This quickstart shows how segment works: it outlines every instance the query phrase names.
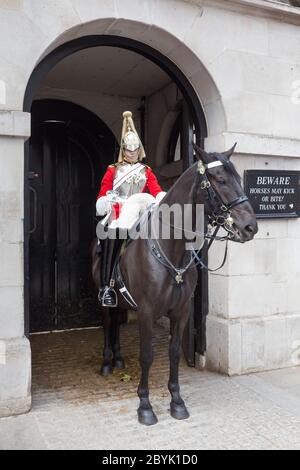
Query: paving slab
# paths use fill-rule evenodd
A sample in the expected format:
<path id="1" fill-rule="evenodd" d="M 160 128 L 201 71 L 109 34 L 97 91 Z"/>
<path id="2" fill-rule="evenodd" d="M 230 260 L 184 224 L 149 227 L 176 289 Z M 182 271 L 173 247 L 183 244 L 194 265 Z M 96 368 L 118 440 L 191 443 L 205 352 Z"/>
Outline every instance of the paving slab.
<path id="1" fill-rule="evenodd" d="M 168 371 L 168 335 L 162 327 L 156 330 L 154 342 L 157 355 L 151 373 L 151 395 L 153 407 L 159 419 L 158 425 L 150 427 L 141 426 L 137 421 L 136 412 L 138 401 L 136 394 L 138 379 L 138 337 L 135 325 L 128 325 L 122 331 L 124 357 L 127 365 L 125 371 L 132 379 L 128 381 L 122 381 L 122 372 L 116 371 L 107 380 L 99 375 L 101 348 L 101 332 L 97 330 L 86 330 L 47 335 L 32 336 L 33 366 L 33 406 L 31 412 L 25 415 L 0 419 L 0 449 L 89 449 L 104 450 L 131 449 L 157 450 L 244 449 L 300 449 L 300 368 L 290 369 L 231 378 L 206 371 L 201 371 L 188 367 L 182 359 L 180 370 L 181 391 L 190 412 L 190 418 L 183 421 L 175 421 L 169 414 L 169 394 L 167 389 Z"/>

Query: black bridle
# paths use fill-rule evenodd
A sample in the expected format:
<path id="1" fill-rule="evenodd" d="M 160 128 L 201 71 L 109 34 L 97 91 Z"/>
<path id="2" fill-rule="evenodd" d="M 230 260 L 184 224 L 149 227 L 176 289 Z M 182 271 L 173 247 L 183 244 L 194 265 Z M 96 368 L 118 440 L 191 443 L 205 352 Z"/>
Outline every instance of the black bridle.
<path id="1" fill-rule="evenodd" d="M 221 161 L 214 162 L 206 165 L 199 159 L 193 202 L 196 203 L 196 195 L 200 186 L 200 190 L 206 190 L 211 212 L 208 216 L 210 221 L 211 229 L 215 228 L 213 234 L 205 233 L 204 239 L 210 239 L 207 249 L 209 249 L 214 240 L 226 241 L 226 245 L 224 257 L 222 264 L 217 269 L 209 269 L 204 263 L 199 254 L 202 248 L 197 251 L 192 249 L 190 259 L 186 266 L 182 268 L 176 268 L 163 251 L 161 246 L 158 240 L 148 240 L 150 250 L 158 262 L 175 274 L 176 283 L 180 286 L 183 282 L 183 274 L 193 265 L 195 266 L 200 265 L 200 269 L 205 269 L 211 272 L 217 271 L 223 267 L 226 261 L 227 255 L 228 241 L 233 237 L 234 233 L 231 229 L 233 222 L 231 215 L 231 209 L 247 201 L 248 197 L 244 195 L 239 197 L 228 203 L 224 203 L 221 196 L 212 186 L 206 171 L 211 167 L 224 165 Z M 222 227 L 227 231 L 226 237 L 217 237 L 217 232 Z M 168 224 L 172 227 L 176 228 L 172 224 Z"/>
<path id="2" fill-rule="evenodd" d="M 195 186 L 196 192 L 198 191 L 199 185 L 201 190 L 206 190 L 207 194 L 207 198 L 210 206 L 211 212 L 208 216 L 211 226 L 216 228 L 215 237 L 208 236 L 211 240 L 210 246 L 213 240 L 216 239 L 216 233 L 220 227 L 223 227 L 228 233 L 227 237 L 231 238 L 233 233 L 230 229 L 233 222 L 231 215 L 231 209 L 249 200 L 248 197 L 245 195 L 239 197 L 228 203 L 224 203 L 222 198 L 212 185 L 207 174 L 207 169 L 209 169 L 209 164 L 205 165 L 200 159 L 198 165 L 198 181 Z M 219 166 L 223 165 L 221 161 L 211 163 L 218 163 Z M 223 241 L 224 237 L 222 237 Z"/>

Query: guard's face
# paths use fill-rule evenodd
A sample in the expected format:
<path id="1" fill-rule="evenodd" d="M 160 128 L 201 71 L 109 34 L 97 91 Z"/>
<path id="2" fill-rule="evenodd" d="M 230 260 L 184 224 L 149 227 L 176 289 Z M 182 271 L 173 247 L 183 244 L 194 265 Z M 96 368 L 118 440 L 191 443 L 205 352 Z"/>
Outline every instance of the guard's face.
<path id="1" fill-rule="evenodd" d="M 124 149 L 124 154 L 127 161 L 132 162 L 136 162 L 138 161 L 139 149 L 140 148 L 138 148 L 134 150 Z"/>

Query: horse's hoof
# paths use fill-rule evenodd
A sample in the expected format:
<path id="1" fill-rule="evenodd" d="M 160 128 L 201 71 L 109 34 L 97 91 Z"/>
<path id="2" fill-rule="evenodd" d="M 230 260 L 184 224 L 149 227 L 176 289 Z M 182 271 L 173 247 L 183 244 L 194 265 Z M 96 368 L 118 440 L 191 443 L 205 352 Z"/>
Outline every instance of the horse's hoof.
<path id="1" fill-rule="evenodd" d="M 139 423 L 148 426 L 155 425 L 158 421 L 158 420 L 155 414 L 152 409 L 145 409 L 139 408 L 137 411 L 138 415 L 138 419 Z"/>
<path id="2" fill-rule="evenodd" d="M 171 402 L 170 407 L 170 412 L 172 417 L 178 420 L 188 419 L 190 415 L 189 414 L 187 409 L 185 405 L 183 404 L 180 405 L 175 403 Z"/>
<path id="3" fill-rule="evenodd" d="M 113 370 L 112 365 L 110 364 L 106 364 L 102 365 L 102 366 L 100 370 L 100 375 L 104 376 L 108 376 L 108 375 L 112 374 Z"/>
<path id="4" fill-rule="evenodd" d="M 119 359 L 114 359 L 113 362 L 113 367 L 114 367 L 118 369 L 124 369 L 125 367 L 125 363 L 123 359 L 121 358 L 117 358 Z"/>

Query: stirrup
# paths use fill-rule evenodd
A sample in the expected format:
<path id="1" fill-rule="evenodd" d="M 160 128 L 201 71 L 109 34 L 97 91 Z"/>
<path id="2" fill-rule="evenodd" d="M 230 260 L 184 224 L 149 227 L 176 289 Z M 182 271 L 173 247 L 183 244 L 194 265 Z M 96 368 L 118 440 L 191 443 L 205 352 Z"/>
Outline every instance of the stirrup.
<path id="1" fill-rule="evenodd" d="M 98 298 L 101 303 L 102 307 L 117 307 L 118 303 L 117 294 L 114 288 L 107 286 L 103 289 L 99 290 Z"/>

